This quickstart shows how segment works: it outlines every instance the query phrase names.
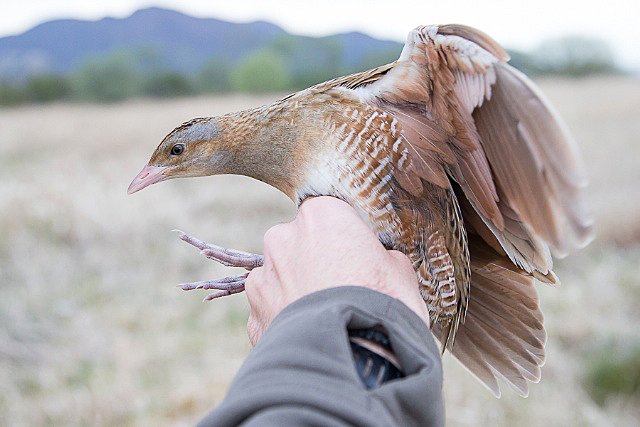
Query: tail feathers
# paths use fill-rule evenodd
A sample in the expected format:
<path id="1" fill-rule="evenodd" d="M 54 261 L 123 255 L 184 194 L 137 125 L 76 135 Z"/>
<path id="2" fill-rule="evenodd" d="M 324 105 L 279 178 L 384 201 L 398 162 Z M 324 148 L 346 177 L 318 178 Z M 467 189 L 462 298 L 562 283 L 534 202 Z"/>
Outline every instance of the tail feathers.
<path id="1" fill-rule="evenodd" d="M 544 363 L 546 335 L 533 277 L 515 266 L 482 243 L 474 242 L 471 252 L 471 287 L 468 311 L 464 323 L 460 324 L 452 351 L 453 355 L 497 397 L 501 394 L 497 379 L 501 379 L 522 396 L 528 396 L 528 382 L 539 382 L 541 374 L 541 367 Z M 442 331 L 438 328 L 433 328 L 436 335 L 442 339 Z"/>

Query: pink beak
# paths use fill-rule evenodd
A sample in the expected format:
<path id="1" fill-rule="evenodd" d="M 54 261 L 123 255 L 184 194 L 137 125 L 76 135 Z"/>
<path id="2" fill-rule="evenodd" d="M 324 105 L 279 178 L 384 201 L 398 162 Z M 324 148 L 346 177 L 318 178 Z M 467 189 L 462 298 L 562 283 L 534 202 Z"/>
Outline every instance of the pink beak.
<path id="1" fill-rule="evenodd" d="M 168 168 L 167 167 L 163 167 L 146 165 L 140 172 L 132 181 L 129 186 L 127 192 L 128 194 L 132 194 L 143 189 L 152 184 L 165 180 L 169 178 L 169 176 L 164 175 L 164 171 Z"/>

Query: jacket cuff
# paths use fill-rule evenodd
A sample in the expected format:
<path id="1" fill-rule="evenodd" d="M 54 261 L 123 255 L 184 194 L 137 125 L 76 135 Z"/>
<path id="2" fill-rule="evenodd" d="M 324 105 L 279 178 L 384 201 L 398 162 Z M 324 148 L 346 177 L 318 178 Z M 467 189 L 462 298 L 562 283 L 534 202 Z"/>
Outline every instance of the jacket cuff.
<path id="1" fill-rule="evenodd" d="M 404 373 L 409 374 L 420 369 L 419 362 L 415 357 L 416 352 L 423 355 L 432 354 L 439 355 L 439 350 L 431 333 L 425 322 L 413 311 L 399 300 L 382 293 L 361 286 L 345 285 L 312 293 L 290 304 L 276 317 L 264 335 L 268 334 L 270 329 L 277 329 L 281 323 L 285 323 L 297 317 L 299 313 L 328 312 L 343 313 L 347 310 L 354 310 L 359 314 L 350 316 L 345 329 L 367 329 L 379 326 L 384 327 L 391 342 L 391 346 L 398 357 Z M 401 355 L 411 355 L 415 355 L 405 359 Z"/>

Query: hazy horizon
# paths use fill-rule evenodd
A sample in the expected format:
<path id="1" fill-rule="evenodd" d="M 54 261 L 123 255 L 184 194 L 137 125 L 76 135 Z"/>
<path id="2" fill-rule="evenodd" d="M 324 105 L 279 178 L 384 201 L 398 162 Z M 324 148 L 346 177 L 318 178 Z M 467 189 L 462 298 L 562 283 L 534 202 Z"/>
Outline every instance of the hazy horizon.
<path id="1" fill-rule="evenodd" d="M 640 54 L 636 49 L 640 43 L 640 27 L 635 25 L 635 20 L 640 14 L 640 3 L 629 0 L 611 0 L 605 9 L 586 6 L 578 0 L 539 0 L 535 6 L 499 0 L 492 2 L 492 7 L 469 0 L 463 0 L 444 3 L 423 1 L 399 0 L 392 4 L 380 1 L 350 0 L 342 1 L 328 0 L 321 6 L 298 3 L 292 0 L 278 0 L 267 2 L 248 0 L 243 2 L 223 3 L 197 0 L 184 4 L 175 0 L 117 0 L 104 4 L 72 0 L 59 4 L 52 4 L 44 0 L 27 0 L 4 8 L 0 20 L 0 37 L 20 34 L 41 23 L 58 19 L 98 20 L 105 17 L 123 18 L 138 10 L 149 7 L 158 7 L 175 10 L 192 16 L 214 18 L 235 22 L 246 22 L 260 20 L 271 22 L 294 34 L 317 36 L 354 31 L 360 31 L 374 37 L 402 42 L 410 29 L 421 24 L 456 22 L 474 26 L 486 32 L 508 48 L 530 50 L 546 39 L 571 35 L 577 35 L 601 39 L 610 44 L 622 68 L 640 71 Z"/>

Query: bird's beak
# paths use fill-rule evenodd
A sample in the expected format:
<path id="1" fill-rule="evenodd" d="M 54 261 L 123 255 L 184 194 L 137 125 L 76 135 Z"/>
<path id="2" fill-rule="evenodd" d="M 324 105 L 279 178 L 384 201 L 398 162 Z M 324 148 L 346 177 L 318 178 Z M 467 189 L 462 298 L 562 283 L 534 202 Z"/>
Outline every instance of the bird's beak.
<path id="1" fill-rule="evenodd" d="M 167 169 L 167 167 L 156 166 L 146 165 L 140 172 L 132 181 L 129 186 L 127 192 L 128 194 L 132 194 L 143 189 L 152 184 L 165 180 L 169 178 L 169 176 L 163 174 Z"/>

